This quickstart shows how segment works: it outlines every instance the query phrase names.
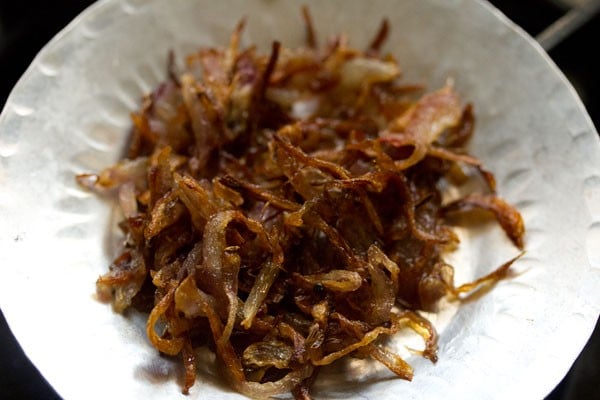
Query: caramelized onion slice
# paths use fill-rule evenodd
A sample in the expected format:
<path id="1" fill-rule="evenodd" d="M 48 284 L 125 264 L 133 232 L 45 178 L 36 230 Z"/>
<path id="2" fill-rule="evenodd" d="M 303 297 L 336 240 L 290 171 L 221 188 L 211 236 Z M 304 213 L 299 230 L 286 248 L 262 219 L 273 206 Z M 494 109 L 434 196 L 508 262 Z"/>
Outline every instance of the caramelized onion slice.
<path id="1" fill-rule="evenodd" d="M 374 359 L 382 363 L 399 377 L 406 380 L 411 381 L 414 375 L 412 367 L 398 355 L 384 347 L 370 344 L 365 347 L 365 351 Z"/>
<path id="2" fill-rule="evenodd" d="M 515 208 L 499 197 L 494 195 L 486 195 L 472 194 L 449 204 L 444 207 L 444 211 L 446 214 L 458 212 L 465 212 L 477 209 L 485 210 L 491 212 L 495 217 L 500 225 L 517 248 L 522 250 L 524 245 L 523 239 L 525 230 L 523 220 L 520 214 Z"/>
<path id="3" fill-rule="evenodd" d="M 344 270 L 333 270 L 326 273 L 301 276 L 302 278 L 313 285 L 320 284 L 330 290 L 338 292 L 352 292 L 358 289 L 362 283 L 362 277 L 357 272 Z"/>
<path id="4" fill-rule="evenodd" d="M 243 357 L 243 361 L 244 365 L 256 367 L 274 367 L 278 369 L 284 369 L 288 367 L 292 359 L 293 353 L 293 348 L 284 342 L 277 340 L 254 342 L 244 350 Z"/>
<path id="5" fill-rule="evenodd" d="M 310 364 L 305 364 L 300 368 L 292 371 L 277 381 L 260 383 L 245 380 L 232 382 L 234 389 L 251 398 L 266 398 L 284 393 L 289 393 L 305 379 L 311 376 L 314 367 Z"/>
<path id="6" fill-rule="evenodd" d="M 267 296 L 268 292 L 278 275 L 282 265 L 271 261 L 269 261 L 262 266 L 254 284 L 243 307 L 242 313 L 244 318 L 240 325 L 246 329 L 250 328 L 258 310 Z"/>
<path id="7" fill-rule="evenodd" d="M 131 305 L 131 301 L 139 292 L 145 280 L 147 271 L 145 263 L 142 256 L 139 252 L 132 250 L 124 253 L 114 260 L 110 267 L 110 271 L 98 279 L 96 284 L 99 297 L 103 299 L 108 299 L 112 298 L 113 309 L 117 312 L 122 312 Z"/>
<path id="8" fill-rule="evenodd" d="M 80 185 L 89 189 L 100 191 L 112 189 L 121 185 L 127 182 L 133 182 L 136 187 L 142 188 L 146 186 L 145 182 L 148 166 L 148 158 L 144 157 L 140 157 L 132 160 L 124 159 L 113 166 L 105 169 L 98 174 L 80 174 L 76 176 L 77 181 Z"/>
<path id="9" fill-rule="evenodd" d="M 407 115 L 403 115 L 391 123 L 386 132 L 378 140 L 396 147 L 412 146 L 414 150 L 408 158 L 396 162 L 399 169 L 407 169 L 422 160 L 431 144 L 435 142 L 446 129 L 456 126 L 460 121 L 462 113 L 458 96 L 450 84 L 431 94 L 426 95 L 420 99 Z"/>
<path id="10" fill-rule="evenodd" d="M 180 337 L 168 338 L 163 337 L 156 332 L 156 326 L 159 320 L 163 318 L 168 309 L 172 306 L 175 292 L 179 283 L 173 280 L 169 285 L 168 291 L 160 300 L 151 311 L 147 321 L 146 328 L 147 335 L 152 344 L 160 351 L 169 355 L 175 355 L 179 354 L 183 347 L 185 342 L 184 338 Z"/>
<path id="11" fill-rule="evenodd" d="M 511 266 L 526 253 L 523 252 L 505 263 L 490 273 L 471 282 L 463 284 L 457 288 L 450 288 L 453 295 L 457 297 L 461 294 L 468 294 L 463 299 L 469 298 L 470 295 L 475 293 L 479 289 L 485 286 L 492 285 L 496 283 L 507 275 Z"/>

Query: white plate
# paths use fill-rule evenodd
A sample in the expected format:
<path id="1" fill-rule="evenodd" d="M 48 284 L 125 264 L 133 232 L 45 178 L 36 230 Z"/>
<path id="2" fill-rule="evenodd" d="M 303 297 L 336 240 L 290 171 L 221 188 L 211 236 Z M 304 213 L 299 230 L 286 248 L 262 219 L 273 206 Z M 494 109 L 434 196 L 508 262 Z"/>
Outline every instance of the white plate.
<path id="1" fill-rule="evenodd" d="M 363 47 L 386 15 L 393 26 L 386 48 L 398 57 L 407 81 L 426 82 L 433 90 L 451 76 L 464 99 L 474 103 L 478 119 L 477 134 L 471 148 L 498 176 L 500 193 L 522 211 L 527 226 L 526 256 L 515 265 L 518 276 L 500 283 L 490 294 L 434 319 L 441 333 L 438 364 L 412 356 L 409 361 L 416 369 L 413 383 L 391 378 L 387 371 L 360 365 L 355 370 L 346 367 L 321 379 L 318 398 L 416 399 L 455 398 L 475 399 L 510 398 L 542 398 L 561 380 L 589 337 L 600 310 L 600 147 L 595 130 L 574 91 L 538 45 L 486 3 L 474 0 L 437 0 L 305 1 L 310 7 L 321 38 L 344 30 L 354 45 Z M 274 38 L 291 47 L 304 40 L 299 1 L 272 0 L 172 1 L 105 0 L 88 9 L 45 47 L 15 87 L 0 117 L 0 304 L 8 322 L 28 356 L 57 391 L 66 399 L 157 398 L 179 397 L 178 363 L 159 357 L 145 339 L 142 317 L 117 315 L 94 298 L 96 277 L 105 271 L 114 251 L 110 202 L 83 191 L 74 182 L 75 173 L 98 170 L 118 159 L 129 127 L 128 113 L 138 106 L 140 96 L 150 90 L 165 74 L 166 54 L 172 48 L 180 57 L 199 46 L 225 44 L 231 30 L 242 15 L 249 16 L 244 41 L 267 48 Z M 467 236 L 462 250 L 455 258 L 459 281 L 482 274 L 508 257 L 511 250 L 501 234 L 487 229 L 482 239 Z M 189 398 L 241 398 L 219 382 L 210 366 L 205 366 Z"/>

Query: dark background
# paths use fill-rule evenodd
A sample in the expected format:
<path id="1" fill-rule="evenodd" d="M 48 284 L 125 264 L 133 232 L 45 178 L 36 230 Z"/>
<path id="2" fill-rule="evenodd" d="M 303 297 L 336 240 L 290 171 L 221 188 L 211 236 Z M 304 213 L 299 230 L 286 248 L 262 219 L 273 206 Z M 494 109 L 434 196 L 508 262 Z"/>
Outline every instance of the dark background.
<path id="1" fill-rule="evenodd" d="M 93 2 L 89 0 L 36 0 L 20 1 L 0 0 L 0 108 L 2 108 L 11 89 L 37 53 L 52 37 L 80 12 Z M 600 63 L 597 56 L 600 33 L 600 16 L 596 16 L 548 53 L 576 88 L 596 126 L 600 127 Z M 0 399 L 60 399 L 26 357 L 8 328 L 3 316 L 0 311 Z M 600 332 L 597 324 L 596 330 L 586 347 L 566 377 L 546 399 L 551 400 L 600 399 Z M 493 0 L 492 3 L 533 36 L 564 14 L 564 10 L 547 0 Z"/>

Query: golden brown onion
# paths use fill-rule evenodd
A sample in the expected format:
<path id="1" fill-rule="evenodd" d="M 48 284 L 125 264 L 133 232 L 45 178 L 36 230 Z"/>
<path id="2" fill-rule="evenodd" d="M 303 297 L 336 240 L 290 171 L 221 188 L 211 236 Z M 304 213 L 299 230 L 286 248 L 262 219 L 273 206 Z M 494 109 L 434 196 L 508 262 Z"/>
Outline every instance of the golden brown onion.
<path id="1" fill-rule="evenodd" d="M 518 249 L 523 247 L 524 226 L 520 213 L 497 195 L 494 176 L 463 147 L 474 133 L 474 107 L 463 104 L 451 84 L 428 94 L 419 94 L 420 86 L 400 82 L 400 67 L 391 55 L 380 55 L 390 27 L 385 20 L 365 52 L 350 47 L 341 35 L 320 47 L 307 8 L 303 9 L 308 46 L 293 50 L 274 42 L 268 55 L 240 44 L 244 20 L 236 27 L 226 48 L 204 48 L 188 56 L 180 73 L 171 55 L 166 81 L 145 97 L 141 110 L 132 114 L 132 129 L 127 158 L 97 174 L 79 174 L 78 183 L 92 190 L 118 194 L 124 217 L 125 249 L 96 284 L 101 298 L 110 298 L 118 313 L 132 307 L 148 313 L 147 336 L 159 352 L 182 357 L 184 394 L 192 388 L 196 373 L 196 350 L 205 345 L 214 351 L 224 377 L 235 390 L 254 398 L 291 392 L 297 399 L 308 399 L 320 367 L 351 356 L 377 360 L 402 379 L 412 380 L 413 370 L 391 347 L 384 347 L 381 342 L 406 329 L 416 332 L 424 341 L 423 357 L 437 361 L 437 335 L 434 326 L 419 313 L 435 309 L 440 298 L 465 299 L 505 277 L 513 259 L 488 275 L 456 288 L 453 283 L 454 269 L 443 257 L 459 243 L 445 215 L 479 209 L 492 213 Z M 443 189 L 467 194 L 443 206 Z M 472 177 L 480 185 L 467 185 Z M 469 192 L 470 187 L 481 188 L 481 192 Z"/>

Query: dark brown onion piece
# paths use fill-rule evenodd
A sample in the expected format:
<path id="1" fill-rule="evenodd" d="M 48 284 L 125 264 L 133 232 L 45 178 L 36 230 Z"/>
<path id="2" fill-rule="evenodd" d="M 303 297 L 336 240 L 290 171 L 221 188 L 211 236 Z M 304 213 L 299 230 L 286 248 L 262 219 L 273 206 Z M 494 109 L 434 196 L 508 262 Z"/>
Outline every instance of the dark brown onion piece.
<path id="1" fill-rule="evenodd" d="M 366 53 L 369 55 L 374 56 L 378 54 L 383 44 L 386 40 L 389 34 L 389 23 L 387 18 L 384 18 L 376 35 L 373 39 L 368 48 Z"/>

